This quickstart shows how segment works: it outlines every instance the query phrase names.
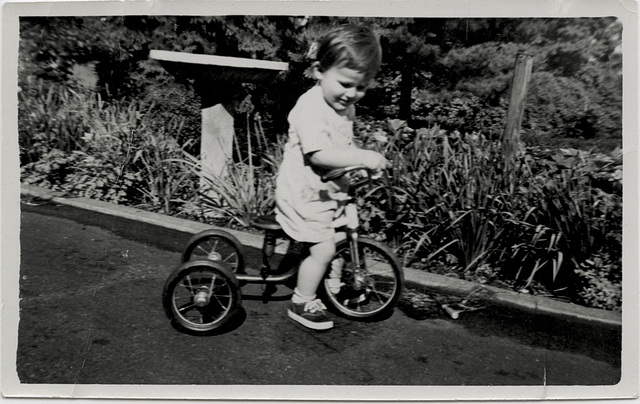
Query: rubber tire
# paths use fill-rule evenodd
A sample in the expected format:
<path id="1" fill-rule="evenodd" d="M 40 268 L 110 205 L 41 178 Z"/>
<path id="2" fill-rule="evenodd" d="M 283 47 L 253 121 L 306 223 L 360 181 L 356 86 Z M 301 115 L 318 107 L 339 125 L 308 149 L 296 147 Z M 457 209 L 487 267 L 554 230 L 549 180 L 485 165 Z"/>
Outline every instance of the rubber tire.
<path id="1" fill-rule="evenodd" d="M 241 303 L 241 293 L 239 283 L 234 274 L 228 266 L 221 262 L 205 260 L 191 261 L 182 264 L 172 272 L 165 282 L 162 299 L 164 311 L 171 321 L 173 327 L 182 332 L 193 335 L 207 335 L 211 334 L 225 326 L 234 316 L 240 307 Z M 178 313 L 173 300 L 174 291 L 182 279 L 191 274 L 203 270 L 212 272 L 228 287 L 229 297 L 229 306 L 224 314 L 214 322 L 206 324 L 195 324 L 185 319 Z"/>
<path id="2" fill-rule="evenodd" d="M 230 247 L 234 249 L 238 258 L 238 262 L 236 268 L 225 262 L 234 273 L 244 273 L 245 265 L 244 258 L 245 254 L 244 247 L 235 236 L 223 230 L 209 229 L 201 232 L 195 235 L 189 240 L 185 249 L 182 255 L 182 263 L 187 262 L 192 260 L 193 251 L 199 243 L 208 238 L 217 238 L 225 241 Z M 204 257 L 202 258 L 198 257 L 198 259 L 204 259 Z M 212 261 L 216 263 L 220 261 Z"/>
<path id="3" fill-rule="evenodd" d="M 383 256 L 390 263 L 393 276 L 395 278 L 396 286 L 391 296 L 383 306 L 372 312 L 358 312 L 346 307 L 335 300 L 329 290 L 326 281 L 332 268 L 329 267 L 319 288 L 319 292 L 323 298 L 323 302 L 327 305 L 328 309 L 352 320 L 369 320 L 373 321 L 387 318 L 392 312 L 402 294 L 404 283 L 404 274 L 401 266 L 395 254 L 385 245 L 374 240 L 363 238 L 358 240 L 359 249 L 364 248 L 374 249 Z M 336 252 L 331 261 L 340 256 L 342 251 L 350 249 L 348 240 L 343 240 L 336 245 Z"/>

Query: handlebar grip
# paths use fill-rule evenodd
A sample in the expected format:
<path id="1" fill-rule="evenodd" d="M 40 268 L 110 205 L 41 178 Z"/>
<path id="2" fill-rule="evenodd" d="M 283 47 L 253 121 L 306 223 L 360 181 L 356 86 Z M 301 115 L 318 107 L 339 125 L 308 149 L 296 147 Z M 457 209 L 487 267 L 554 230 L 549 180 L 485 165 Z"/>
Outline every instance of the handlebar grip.
<path id="1" fill-rule="evenodd" d="M 366 166 L 362 165 L 358 165 L 354 166 L 350 166 L 331 170 L 325 174 L 321 178 L 322 182 L 325 182 L 335 180 L 339 178 L 352 171 L 365 170 L 369 172 Z"/>

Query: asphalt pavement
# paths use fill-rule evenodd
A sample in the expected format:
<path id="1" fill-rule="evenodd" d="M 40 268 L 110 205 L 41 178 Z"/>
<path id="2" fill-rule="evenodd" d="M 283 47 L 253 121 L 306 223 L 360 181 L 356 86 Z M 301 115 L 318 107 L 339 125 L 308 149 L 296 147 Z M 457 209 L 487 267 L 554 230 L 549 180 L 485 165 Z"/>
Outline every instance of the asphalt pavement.
<path id="1" fill-rule="evenodd" d="M 173 330 L 161 307 L 161 294 L 164 281 L 180 260 L 180 253 L 191 234 L 209 226 L 196 224 L 93 201 L 65 198 L 27 189 L 21 215 L 20 319 L 16 368 L 22 384 L 127 385 L 210 385 L 455 386 L 616 386 L 622 375 L 620 320 L 608 314 L 582 310 L 558 310 L 559 305 L 530 300 L 528 305 L 514 305 L 489 294 L 482 310 L 464 313 L 456 321 L 440 310 L 421 317 L 397 308 L 389 319 L 374 323 L 352 321 L 336 316 L 334 330 L 318 333 L 300 327 L 286 318 L 286 305 L 292 291 L 283 285 L 267 303 L 262 302 L 260 285 L 243 287 L 243 311 L 231 329 L 217 336 L 195 337 Z M 442 293 L 463 294 L 475 287 L 433 277 L 423 278 L 408 272 L 409 286 Z M 256 235 L 239 234 L 254 260 L 258 255 Z"/>

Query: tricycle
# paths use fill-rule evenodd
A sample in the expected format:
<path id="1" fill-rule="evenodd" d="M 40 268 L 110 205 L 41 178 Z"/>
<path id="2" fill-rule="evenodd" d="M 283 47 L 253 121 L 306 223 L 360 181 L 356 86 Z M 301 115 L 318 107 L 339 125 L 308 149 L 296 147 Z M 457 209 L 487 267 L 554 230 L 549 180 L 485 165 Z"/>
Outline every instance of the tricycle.
<path id="1" fill-rule="evenodd" d="M 276 290 L 278 284 L 285 284 L 295 278 L 299 264 L 308 253 L 307 245 L 288 238 L 273 215 L 260 216 L 251 224 L 264 232 L 261 265 L 250 268 L 245 261 L 245 248 L 236 237 L 224 230 L 210 229 L 194 235 L 188 242 L 182 256 L 182 262 L 170 275 L 164 284 L 163 297 L 164 310 L 175 328 L 188 334 L 205 335 L 217 332 L 230 322 L 240 307 L 242 299 L 241 288 L 248 284 L 263 284 L 265 303 Z M 337 229 L 341 229 L 336 245 L 336 251 L 317 292 L 330 311 L 353 320 L 381 320 L 391 313 L 402 293 L 404 277 L 401 265 L 392 250 L 380 242 L 359 236 L 359 225 L 355 194 L 357 189 L 374 181 L 374 175 L 362 165 L 331 170 L 322 177 L 323 181 L 336 180 L 346 175 L 350 180 L 348 195 L 340 216 L 334 224 Z M 341 293 L 333 294 L 329 285 L 338 277 L 340 283 L 358 294 L 358 299 L 344 299 Z M 271 266 L 277 240 L 289 241 L 288 249 L 276 267 Z M 360 178 L 356 180 L 354 173 L 358 173 Z"/>

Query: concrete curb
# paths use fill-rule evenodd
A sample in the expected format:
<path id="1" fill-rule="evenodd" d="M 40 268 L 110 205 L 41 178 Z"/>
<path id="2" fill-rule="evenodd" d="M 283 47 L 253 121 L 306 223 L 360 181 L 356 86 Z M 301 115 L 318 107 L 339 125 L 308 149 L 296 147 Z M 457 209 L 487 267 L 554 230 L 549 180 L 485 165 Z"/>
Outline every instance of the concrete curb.
<path id="1" fill-rule="evenodd" d="M 408 268 L 404 268 L 406 285 L 423 290 L 465 296 L 472 295 L 489 303 L 539 315 L 543 315 L 605 327 L 621 328 L 622 324 L 621 313 L 584 307 L 575 304 L 562 302 L 548 298 L 518 293 L 514 291 L 488 286 Z M 204 230 L 215 228 L 215 226 L 146 211 L 139 209 L 86 198 L 67 197 L 62 193 L 27 184 L 21 184 L 21 195 L 37 198 L 54 203 L 127 219 L 191 234 L 195 234 Z M 242 244 L 257 248 L 262 248 L 262 236 L 245 232 L 224 228 L 219 228 L 234 235 Z M 286 251 L 287 243 L 282 241 L 275 250 L 281 254 Z"/>

